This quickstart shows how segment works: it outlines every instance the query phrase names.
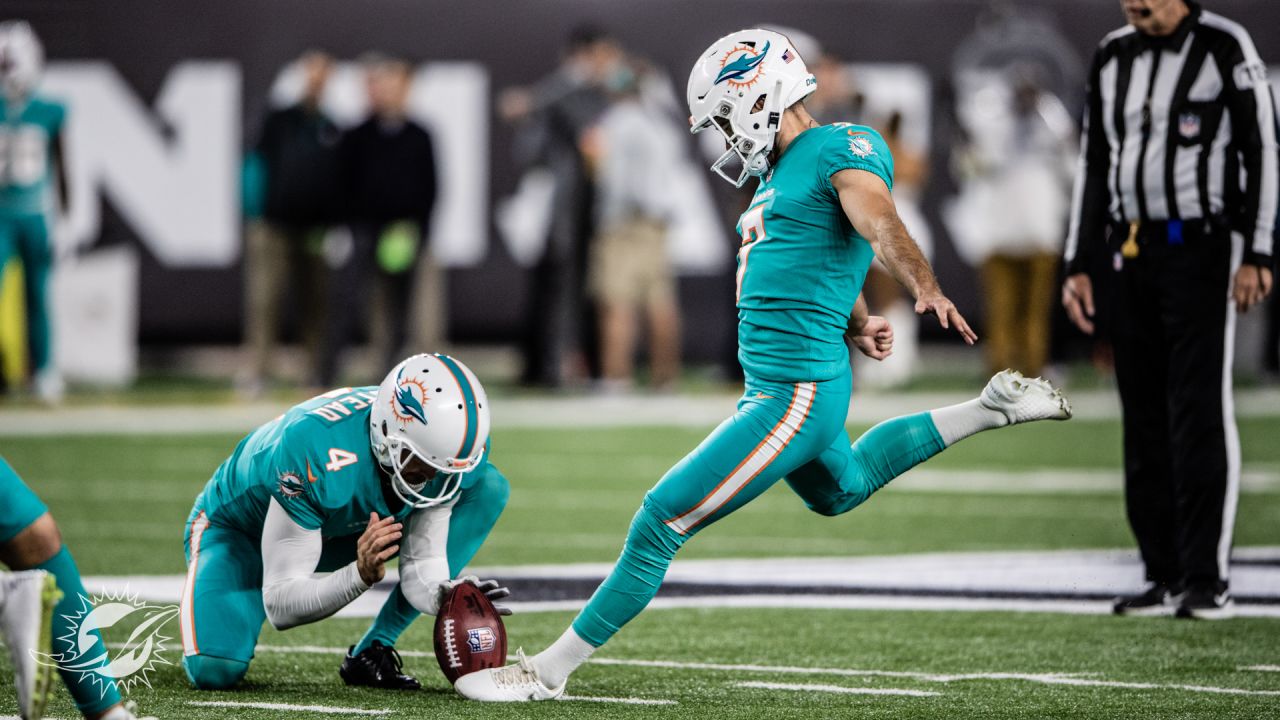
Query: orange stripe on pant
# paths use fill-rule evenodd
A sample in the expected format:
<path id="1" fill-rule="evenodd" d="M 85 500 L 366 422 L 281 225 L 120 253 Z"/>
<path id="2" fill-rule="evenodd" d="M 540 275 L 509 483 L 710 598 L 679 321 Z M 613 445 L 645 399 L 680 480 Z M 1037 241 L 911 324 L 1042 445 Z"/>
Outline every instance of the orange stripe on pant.
<path id="1" fill-rule="evenodd" d="M 784 415 L 770 431 L 720 483 L 691 509 L 664 522 L 667 526 L 682 534 L 686 534 L 733 499 L 780 455 L 799 432 L 808 416 L 816 391 L 816 383 L 801 383 L 795 385 L 790 403 Z"/>
<path id="2" fill-rule="evenodd" d="M 183 592 L 180 611 L 181 618 L 180 627 L 183 637 L 184 655 L 196 655 L 200 653 L 196 636 L 194 612 L 194 585 L 197 572 L 201 539 L 209 524 L 205 514 L 202 510 L 192 522 L 190 541 L 190 558 L 186 582 Z"/>

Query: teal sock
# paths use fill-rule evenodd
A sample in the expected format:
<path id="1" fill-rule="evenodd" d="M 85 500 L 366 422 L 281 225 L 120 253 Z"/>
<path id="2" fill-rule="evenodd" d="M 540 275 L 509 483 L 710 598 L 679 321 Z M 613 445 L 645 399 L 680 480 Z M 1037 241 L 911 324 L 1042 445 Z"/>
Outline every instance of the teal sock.
<path id="1" fill-rule="evenodd" d="M 572 624 L 573 630 L 584 640 L 596 647 L 600 647 L 646 607 L 655 595 L 674 556 L 686 538 L 665 525 L 650 508 L 647 500 L 634 517 L 621 554 L 613 569 Z"/>
<path id="2" fill-rule="evenodd" d="M 95 639 L 93 646 L 87 652 L 81 653 L 74 638 L 79 630 L 68 617 L 76 617 L 85 610 L 81 598 L 88 598 L 76 565 L 67 549 L 64 545 L 55 555 L 34 568 L 46 571 L 53 575 L 63 596 L 55 608 L 52 621 L 53 653 L 86 658 L 102 656 L 104 666 L 108 661 L 106 649 L 97 630 L 90 632 Z M 121 697 L 114 686 L 92 672 L 64 670 L 60 667 L 59 672 L 81 714 L 91 714 L 99 712 L 121 702 Z"/>
<path id="3" fill-rule="evenodd" d="M 845 477 L 856 483 L 857 487 L 841 489 L 857 497 L 856 506 L 896 477 L 942 451 L 946 446 L 930 414 L 925 412 L 890 419 L 874 426 L 853 443 L 852 450 L 858 472 L 847 473 Z"/>
<path id="4" fill-rule="evenodd" d="M 390 647 L 394 646 L 399 637 L 420 614 L 408 601 L 397 583 L 380 610 L 372 625 L 357 644 L 352 654 L 356 655 L 370 647 L 375 639 L 383 644 Z"/>

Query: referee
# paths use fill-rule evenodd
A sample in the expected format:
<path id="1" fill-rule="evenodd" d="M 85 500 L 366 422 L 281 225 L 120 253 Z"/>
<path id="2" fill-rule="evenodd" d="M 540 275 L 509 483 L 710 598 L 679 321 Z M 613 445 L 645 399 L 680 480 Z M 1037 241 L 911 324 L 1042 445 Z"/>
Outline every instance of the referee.
<path id="1" fill-rule="evenodd" d="M 1062 302 L 1072 322 L 1088 335 L 1094 333 L 1095 300 L 1090 270 L 1112 291 L 1109 313 L 1123 416 L 1127 515 L 1140 549 L 1149 585 L 1140 595 L 1116 599 L 1117 614 L 1164 614 L 1209 619 L 1229 616 L 1228 565 L 1238 493 L 1241 454 L 1233 407 L 1231 372 L 1236 315 L 1263 301 L 1272 286 L 1273 235 L 1278 203 L 1276 117 L 1264 66 L 1245 28 L 1188 0 L 1121 0 L 1129 25 L 1106 36 L 1094 55 L 1065 262 Z"/>

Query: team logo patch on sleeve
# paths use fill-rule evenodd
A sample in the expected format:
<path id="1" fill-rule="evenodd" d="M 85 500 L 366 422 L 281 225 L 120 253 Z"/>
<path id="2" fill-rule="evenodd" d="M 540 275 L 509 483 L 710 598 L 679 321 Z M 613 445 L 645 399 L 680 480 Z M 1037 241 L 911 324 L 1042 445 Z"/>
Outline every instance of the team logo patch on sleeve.
<path id="1" fill-rule="evenodd" d="M 475 653 L 491 652 L 496 647 L 496 636 L 492 629 L 488 627 L 480 627 L 467 630 L 467 642 L 470 652 Z"/>
<path id="2" fill-rule="evenodd" d="M 305 487 L 301 476 L 299 473 L 291 471 L 284 471 L 279 474 L 279 488 L 282 495 L 288 498 L 297 497 L 303 494 Z"/>
<path id="3" fill-rule="evenodd" d="M 855 157 L 864 158 L 875 155 L 875 150 L 869 138 L 863 135 L 855 135 L 849 139 L 849 150 Z"/>

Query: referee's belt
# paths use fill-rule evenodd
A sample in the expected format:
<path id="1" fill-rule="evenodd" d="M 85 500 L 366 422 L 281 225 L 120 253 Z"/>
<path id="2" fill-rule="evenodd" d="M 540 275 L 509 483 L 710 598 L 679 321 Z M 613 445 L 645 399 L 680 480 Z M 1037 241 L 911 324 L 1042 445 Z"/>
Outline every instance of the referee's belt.
<path id="1" fill-rule="evenodd" d="M 1141 247 L 1156 245 L 1178 245 L 1218 236 L 1230 227 L 1225 217 L 1217 215 L 1206 218 L 1133 221 L 1127 224 L 1117 223 L 1117 231 L 1124 240 L 1120 247 L 1121 255 L 1129 259 L 1138 257 Z"/>

